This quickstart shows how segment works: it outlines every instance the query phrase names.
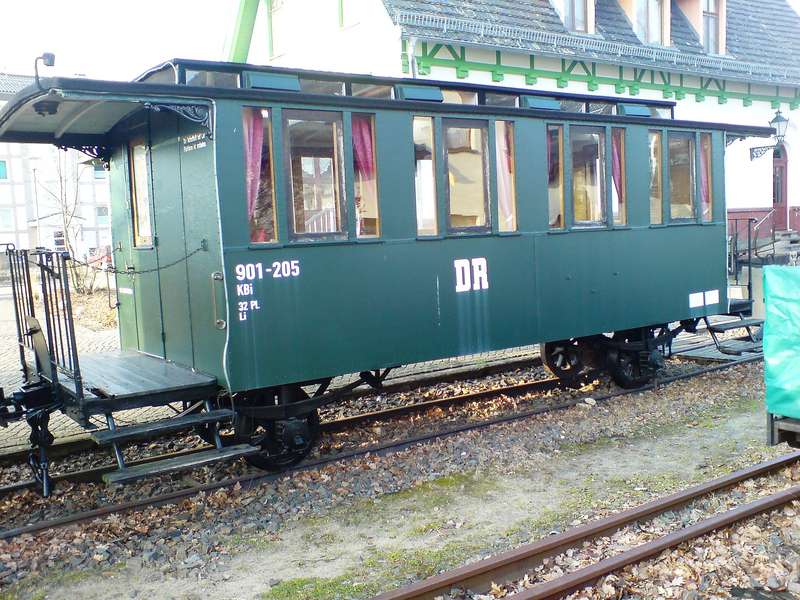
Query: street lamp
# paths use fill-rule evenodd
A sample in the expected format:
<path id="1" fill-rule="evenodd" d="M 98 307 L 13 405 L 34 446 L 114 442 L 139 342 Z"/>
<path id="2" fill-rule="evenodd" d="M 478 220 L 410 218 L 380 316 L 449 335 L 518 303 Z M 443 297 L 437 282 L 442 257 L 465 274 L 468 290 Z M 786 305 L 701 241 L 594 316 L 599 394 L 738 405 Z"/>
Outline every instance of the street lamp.
<path id="1" fill-rule="evenodd" d="M 776 131 L 775 137 L 778 143 L 779 144 L 783 143 L 786 132 L 788 125 L 788 119 L 783 116 L 780 110 L 778 110 L 774 118 L 770 122 L 770 124 Z"/>
<path id="2" fill-rule="evenodd" d="M 771 150 L 774 150 L 783 143 L 788 126 L 789 120 L 782 115 L 782 114 L 779 108 L 774 117 L 769 124 L 775 131 L 774 137 L 776 142 L 775 145 L 755 147 L 750 149 L 750 159 L 751 161 L 762 156 Z"/>

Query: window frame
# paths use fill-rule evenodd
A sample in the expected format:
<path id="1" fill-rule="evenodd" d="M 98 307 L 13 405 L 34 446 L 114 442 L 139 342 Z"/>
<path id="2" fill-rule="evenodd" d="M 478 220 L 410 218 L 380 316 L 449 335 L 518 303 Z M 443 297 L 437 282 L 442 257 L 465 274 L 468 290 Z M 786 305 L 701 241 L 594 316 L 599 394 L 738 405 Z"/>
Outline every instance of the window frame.
<path id="1" fill-rule="evenodd" d="M 153 207 L 151 183 L 150 145 L 145 135 L 140 134 L 131 138 L 128 142 L 127 147 L 128 169 L 128 184 L 129 205 L 131 213 L 131 231 L 132 247 L 137 250 L 148 250 L 154 248 L 156 236 L 153 219 Z M 139 145 L 143 146 L 145 153 L 145 170 L 146 180 L 144 184 L 147 190 L 147 203 L 150 228 L 150 236 L 147 242 L 140 241 L 138 229 L 138 204 L 137 182 L 135 174 L 134 148 Z M 148 238 L 140 238 L 144 240 Z"/>
<path id="2" fill-rule="evenodd" d="M 638 0 L 634 8 L 635 12 L 633 22 L 634 26 L 634 30 L 637 36 L 641 33 L 637 31 L 639 24 L 638 14 L 641 5 L 644 7 L 645 21 L 645 27 L 641 34 L 644 38 L 640 38 L 643 43 L 654 45 L 665 46 L 664 26 L 665 14 L 665 0 Z M 653 40 L 650 27 L 651 21 L 651 10 L 654 2 L 660 6 L 659 25 L 657 40 Z"/>
<path id="3" fill-rule="evenodd" d="M 261 111 L 263 120 L 263 111 L 267 111 L 269 115 L 264 133 L 264 140 L 269 140 L 270 154 L 270 164 L 272 179 L 272 191 L 274 239 L 270 241 L 259 242 L 251 240 L 250 229 L 250 218 L 247 210 L 246 149 L 244 145 L 244 127 L 242 131 L 243 168 L 243 182 L 245 186 L 244 206 L 245 214 L 245 222 L 247 234 L 247 244 L 254 248 L 273 247 L 281 244 L 282 240 L 281 211 L 279 207 L 279 175 L 276 171 L 275 134 L 274 119 L 282 117 L 282 110 L 269 106 L 263 106 L 244 104 L 241 107 L 242 114 L 248 109 Z"/>
<path id="4" fill-rule="evenodd" d="M 589 33 L 589 25 L 588 4 L 587 0 L 564 0 L 564 26 L 571 32 L 584 33 Z M 583 12 L 584 24 L 582 30 L 576 26 L 576 13 L 575 8 L 578 3 L 583 4 Z"/>
<path id="5" fill-rule="evenodd" d="M 720 7 L 719 0 L 702 0 L 702 15 L 703 37 L 703 43 L 704 51 L 709 54 L 719 55 L 721 47 L 720 41 Z M 715 48 L 710 48 L 709 46 L 707 22 L 714 22 L 714 34 Z M 715 11 L 708 10 L 709 3 L 715 4 Z"/>
<path id="6" fill-rule="evenodd" d="M 517 143 L 517 122 L 513 119 L 496 118 L 490 120 L 488 143 L 489 161 L 489 184 L 492 232 L 502 236 L 519 234 L 518 188 L 517 183 L 517 174 L 518 162 L 516 153 Z M 500 174 L 501 163 L 500 146 L 498 142 L 499 135 L 498 128 L 501 124 L 503 129 L 509 129 L 511 133 L 509 155 L 511 169 L 510 174 L 510 204 L 512 224 L 512 229 L 503 229 L 502 225 L 504 221 L 501 209 Z"/>
<path id="7" fill-rule="evenodd" d="M 629 227 L 629 220 L 627 162 L 627 152 L 628 148 L 627 137 L 628 128 L 624 126 L 608 126 L 606 134 L 607 146 L 606 154 L 608 158 L 606 162 L 607 180 L 607 220 L 610 227 L 619 229 Z M 621 155 L 620 174 L 622 183 L 621 205 L 623 209 L 620 213 L 623 219 L 618 223 L 615 218 L 613 207 L 613 197 L 615 189 L 613 170 L 614 150 L 614 132 L 618 130 L 621 134 Z"/>
<path id="8" fill-rule="evenodd" d="M 665 136 L 666 150 L 667 175 L 666 179 L 667 199 L 665 206 L 666 214 L 664 223 L 679 224 L 686 224 L 697 223 L 699 218 L 698 201 L 698 183 L 697 164 L 698 156 L 696 131 L 674 130 L 668 129 Z M 688 217 L 672 217 L 672 210 L 673 201 L 672 194 L 672 170 L 670 154 L 670 137 L 689 140 L 692 155 L 689 161 L 691 180 L 689 187 L 691 198 L 689 205 L 692 209 L 692 215 Z"/>
<path id="9" fill-rule="evenodd" d="M 602 125 L 569 123 L 569 135 L 565 139 L 569 146 L 569 152 L 563 152 L 569 155 L 569 180 L 568 190 L 564 188 L 564 196 L 568 195 L 570 208 L 569 230 L 579 230 L 608 228 L 610 221 L 609 206 L 611 201 L 609 191 L 609 164 L 608 155 L 609 143 L 608 126 Z M 602 164 L 596 173 L 603 178 L 602 185 L 598 182 L 597 188 L 601 195 L 600 204 L 603 214 L 601 220 L 591 221 L 578 221 L 575 216 L 574 175 L 575 171 L 572 157 L 573 128 L 598 130 L 602 132 L 603 139 L 598 143 L 597 147 L 602 154 Z"/>
<path id="10" fill-rule="evenodd" d="M 16 231 L 17 227 L 16 221 L 15 206 L 5 206 L 0 206 L 0 213 L 5 214 L 9 216 L 8 222 L 10 226 L 8 227 L 3 227 L 3 218 L 0 218 L 0 231 L 9 232 Z"/>
<path id="11" fill-rule="evenodd" d="M 545 122 L 545 150 L 546 156 L 545 165 L 547 172 L 547 182 L 546 186 L 547 204 L 547 216 L 548 232 L 563 232 L 568 231 L 566 209 L 566 182 L 565 147 L 568 126 L 564 123 L 557 123 Z M 551 128 L 554 128 L 558 133 L 557 137 L 558 141 L 559 169 L 560 191 L 561 224 L 558 228 L 550 224 L 550 183 L 549 179 L 550 163 L 550 156 L 548 142 Z"/>
<path id="12" fill-rule="evenodd" d="M 415 235 L 417 240 L 441 239 L 443 235 L 442 224 L 443 213 L 441 197 L 442 193 L 441 189 L 443 185 L 442 178 L 440 171 L 443 167 L 443 151 L 440 157 L 441 143 L 437 143 L 442 135 L 441 117 L 425 113 L 411 113 L 411 149 L 413 158 L 412 163 L 414 168 L 412 172 L 412 181 L 414 181 Z M 417 162 L 415 152 L 416 145 L 414 135 L 414 123 L 415 119 L 426 119 L 430 121 L 431 135 L 431 158 L 433 179 L 432 183 L 433 201 L 433 213 L 435 217 L 435 231 L 431 233 L 420 233 L 419 213 L 417 209 L 418 199 L 416 185 L 416 170 Z"/>
<path id="13" fill-rule="evenodd" d="M 492 217 L 493 203 L 491 188 L 492 184 L 489 136 L 489 124 L 494 122 L 494 119 L 476 119 L 442 116 L 441 121 L 440 152 L 444 174 L 443 188 L 444 198 L 445 231 L 447 235 L 456 236 L 475 234 L 488 234 L 493 233 L 494 222 Z M 448 160 L 448 151 L 446 140 L 448 126 L 458 128 L 479 129 L 483 131 L 482 142 L 482 151 L 485 225 L 466 227 L 452 227 L 451 222 L 451 205 Z"/>
<path id="14" fill-rule="evenodd" d="M 351 230 L 348 192 L 348 179 L 353 176 L 348 174 L 347 158 L 348 152 L 345 136 L 345 119 L 349 117 L 350 111 L 307 108 L 283 107 L 280 112 L 282 132 L 282 151 L 283 169 L 282 176 L 286 181 L 282 196 L 287 204 L 285 213 L 287 222 L 288 240 L 292 242 L 315 241 L 334 241 L 349 240 Z M 292 176 L 291 149 L 289 124 L 289 120 L 318 121 L 340 125 L 339 139 L 335 142 L 333 163 L 335 180 L 334 189 L 338 190 L 337 205 L 339 213 L 339 229 L 334 232 L 323 232 L 319 233 L 297 232 L 295 228 L 296 222 Z M 338 115 L 338 119 L 328 117 L 322 118 L 304 118 L 291 116 L 300 113 L 309 113 L 313 115 Z"/>
<path id="15" fill-rule="evenodd" d="M 352 237 L 355 242 L 372 242 L 383 239 L 383 230 L 379 171 L 378 160 L 377 131 L 378 113 L 358 110 L 353 110 L 343 114 L 343 136 L 348 137 L 350 142 L 349 147 L 344 150 L 344 158 L 346 162 L 343 175 L 345 179 L 345 202 L 347 206 L 348 223 L 346 232 L 349 239 L 351 226 L 348 215 L 352 215 Z M 372 235 L 359 234 L 359 229 L 358 225 L 359 215 L 356 205 L 356 173 L 354 137 L 352 123 L 355 116 L 368 117 L 371 123 L 371 131 L 373 162 L 375 185 L 376 221 L 377 234 Z"/>
<path id="16" fill-rule="evenodd" d="M 661 128 L 648 128 L 648 166 L 652 157 L 649 156 L 651 134 L 658 135 L 659 161 L 660 204 L 659 209 L 660 219 L 658 223 L 652 222 L 652 197 L 650 193 L 650 187 L 648 184 L 648 221 L 650 227 L 659 228 L 668 226 L 670 222 L 669 217 L 669 209 L 668 162 L 668 153 L 665 145 L 667 142 L 667 131 Z"/>
<path id="17" fill-rule="evenodd" d="M 716 203 L 714 185 L 714 135 L 709 131 L 696 131 L 695 151 L 696 165 L 695 169 L 696 191 L 695 199 L 696 205 L 695 209 L 698 222 L 702 224 L 712 224 L 715 220 L 715 215 Z M 703 146 L 703 141 L 705 137 L 708 141 L 708 157 L 707 188 L 709 199 L 709 218 L 705 219 L 705 212 L 703 204 L 702 175 L 704 155 Z"/>

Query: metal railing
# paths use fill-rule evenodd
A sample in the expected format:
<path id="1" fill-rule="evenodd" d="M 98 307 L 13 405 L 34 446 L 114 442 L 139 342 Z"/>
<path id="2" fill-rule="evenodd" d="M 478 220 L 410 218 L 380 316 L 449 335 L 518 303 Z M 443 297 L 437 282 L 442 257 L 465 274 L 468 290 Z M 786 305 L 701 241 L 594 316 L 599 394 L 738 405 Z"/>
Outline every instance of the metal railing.
<path id="1" fill-rule="evenodd" d="M 760 220 L 755 225 L 753 228 L 753 237 L 755 241 L 755 254 L 757 257 L 761 257 L 768 253 L 761 254 L 762 248 L 770 247 L 773 256 L 775 252 L 776 237 L 775 216 L 775 209 L 773 208 Z M 762 244 L 759 241 L 759 231 L 766 222 L 769 226 L 769 235 L 764 239 L 769 240 Z"/>
<path id="2" fill-rule="evenodd" d="M 39 322 L 45 335 L 51 368 L 46 369 L 37 361 L 37 374 L 57 386 L 60 372 L 73 379 L 77 399 L 84 397 L 77 350 L 70 292 L 68 263 L 71 259 L 68 253 L 43 250 L 27 251 L 9 247 L 6 251 L 9 262 L 21 365 L 26 381 L 30 381 L 29 370 L 25 356 L 25 346 L 35 351 L 31 319 L 36 319 L 36 299 L 34 295 L 35 286 L 31 272 L 31 265 L 37 268 L 40 287 L 40 298 L 44 323 Z"/>
<path id="3" fill-rule="evenodd" d="M 728 272 L 729 276 L 734 278 L 734 283 L 738 285 L 741 270 L 743 265 L 747 268 L 748 278 L 747 277 L 748 300 L 752 300 L 752 267 L 753 245 L 753 225 L 757 220 L 749 216 L 744 218 L 738 218 L 728 219 L 728 237 L 729 241 L 728 256 Z M 743 251 L 741 247 L 740 238 L 744 230 L 746 245 Z"/>

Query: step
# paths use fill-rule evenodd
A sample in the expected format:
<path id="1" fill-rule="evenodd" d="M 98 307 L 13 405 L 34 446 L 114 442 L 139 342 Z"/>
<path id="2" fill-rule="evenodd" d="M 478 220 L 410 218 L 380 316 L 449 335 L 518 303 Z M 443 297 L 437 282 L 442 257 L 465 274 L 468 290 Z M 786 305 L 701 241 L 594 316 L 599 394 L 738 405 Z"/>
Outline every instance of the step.
<path id="1" fill-rule="evenodd" d="M 100 445 L 125 442 L 130 440 L 152 438 L 167 433 L 189 428 L 193 426 L 229 419 L 233 417 L 233 411 L 228 409 L 219 409 L 208 412 L 193 413 L 183 416 L 118 428 L 114 432 L 109 429 L 92 432 L 91 437 Z"/>
<path id="2" fill-rule="evenodd" d="M 723 354 L 735 356 L 740 356 L 744 353 L 762 353 L 762 345 L 759 341 L 755 343 L 751 342 L 743 343 L 740 340 L 735 345 L 728 343 L 719 343 L 718 350 Z"/>
<path id="3" fill-rule="evenodd" d="M 124 483 L 150 476 L 190 469 L 212 463 L 257 453 L 261 451 L 260 447 L 247 444 L 241 444 L 224 448 L 220 450 L 214 448 L 201 452 L 134 466 L 104 474 L 102 479 L 107 483 Z"/>
<path id="4" fill-rule="evenodd" d="M 761 326 L 765 322 L 761 319 L 751 318 L 736 320 L 720 323 L 713 323 L 709 325 L 708 329 L 716 333 L 722 333 L 731 330 L 746 327 L 754 327 Z"/>

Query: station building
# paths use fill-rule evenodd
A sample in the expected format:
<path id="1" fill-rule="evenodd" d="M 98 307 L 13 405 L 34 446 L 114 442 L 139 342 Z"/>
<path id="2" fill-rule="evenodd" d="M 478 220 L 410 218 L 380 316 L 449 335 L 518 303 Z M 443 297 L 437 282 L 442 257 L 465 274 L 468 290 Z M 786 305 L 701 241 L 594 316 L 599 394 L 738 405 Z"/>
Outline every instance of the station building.
<path id="1" fill-rule="evenodd" d="M 467 82 L 539 90 L 553 90 L 609 96 L 675 100 L 676 119 L 767 126 L 777 117 L 788 120 L 784 139 L 730 139 L 726 154 L 726 192 L 730 218 L 751 216 L 763 222 L 762 230 L 800 230 L 800 101 L 800 20 L 794 0 L 480 0 L 241 0 L 231 54 L 231 60 L 278 66 Z M 478 102 L 474 97 L 445 99 L 465 103 Z"/>
<path id="2" fill-rule="evenodd" d="M 45 247 L 50 249 L 66 251 L 68 238 L 78 259 L 85 260 L 107 255 L 111 245 L 110 196 L 107 173 L 103 167 L 87 163 L 87 157 L 76 150 L 63 151 L 48 145 L 0 143 L 0 244 L 12 243 L 19 248 Z M 0 73 L 0 107 L 18 91 L 34 83 L 32 77 Z M 0 263 L 0 278 L 6 267 L 4 258 Z"/>

